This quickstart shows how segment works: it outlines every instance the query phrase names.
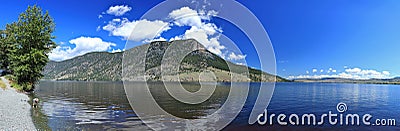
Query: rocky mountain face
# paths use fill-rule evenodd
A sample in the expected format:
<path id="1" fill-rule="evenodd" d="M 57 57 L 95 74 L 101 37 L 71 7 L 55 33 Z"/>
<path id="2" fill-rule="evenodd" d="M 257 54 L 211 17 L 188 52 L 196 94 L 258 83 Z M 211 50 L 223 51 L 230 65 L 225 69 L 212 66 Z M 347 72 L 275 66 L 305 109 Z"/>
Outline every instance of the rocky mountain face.
<path id="1" fill-rule="evenodd" d="M 214 81 L 227 82 L 234 81 L 238 82 L 253 81 L 262 81 L 266 82 L 277 81 L 288 81 L 280 77 L 272 75 L 261 71 L 244 66 L 235 64 L 225 60 L 205 49 L 197 40 L 190 39 L 188 40 L 179 40 L 170 42 L 162 41 L 158 41 L 132 48 L 120 53 L 95 52 L 86 54 L 72 59 L 59 62 L 50 61 L 43 71 L 44 79 L 59 80 L 95 81 L 122 81 L 120 80 L 131 81 L 145 80 L 154 81 L 179 81 L 193 82 L 200 81 Z"/>
<path id="2" fill-rule="evenodd" d="M 59 62 L 51 61 L 46 65 L 42 74 L 44 75 L 43 79 L 58 80 L 65 80 L 88 81 L 117 81 L 121 80 L 121 75 L 122 65 L 121 67 L 122 57 L 123 53 L 94 52 L 93 53 L 89 53 L 82 56 L 75 57 L 75 58 Z"/>

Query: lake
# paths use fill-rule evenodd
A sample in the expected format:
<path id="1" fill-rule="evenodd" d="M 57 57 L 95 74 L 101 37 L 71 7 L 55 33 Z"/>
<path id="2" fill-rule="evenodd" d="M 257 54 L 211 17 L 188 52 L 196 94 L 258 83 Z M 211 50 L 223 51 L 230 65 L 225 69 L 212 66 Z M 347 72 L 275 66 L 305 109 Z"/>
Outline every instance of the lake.
<path id="1" fill-rule="evenodd" d="M 64 130 L 105 130 L 109 129 L 128 130 L 151 130 L 139 118 L 132 109 L 125 93 L 123 82 L 83 82 L 61 81 L 41 81 L 38 85 L 33 96 L 41 99 L 40 108 L 32 109 L 32 114 L 35 125 L 41 129 Z M 285 114 L 289 117 L 290 114 L 303 114 L 312 113 L 317 116 L 317 121 L 320 120 L 319 116 L 330 111 L 339 114 L 337 110 L 337 104 L 341 102 L 347 104 L 347 110 L 342 114 L 360 114 L 360 118 L 363 114 L 372 114 L 371 123 L 375 123 L 375 119 L 395 119 L 397 125 L 400 120 L 400 85 L 349 84 L 321 83 L 276 83 L 274 94 L 267 109 L 268 115 L 275 114 Z M 230 89 L 227 85 L 241 83 L 218 83 L 212 96 L 207 100 L 202 103 L 191 105 L 182 103 L 171 97 L 163 87 L 161 83 L 149 83 L 151 92 L 158 104 L 169 113 L 181 118 L 192 119 L 197 119 L 211 114 L 221 107 L 226 100 Z M 272 125 L 247 124 L 248 118 L 254 104 L 260 83 L 250 83 L 249 95 L 240 113 L 233 122 L 226 127 L 225 130 L 264 129 L 295 130 L 308 130 L 313 129 L 318 130 L 322 129 L 371 130 L 383 129 L 384 130 L 400 130 L 399 126 L 344 125 L 331 125 L 327 122 L 321 125 L 279 125 L 275 120 Z M 195 83 L 184 83 L 183 86 L 190 92 L 194 92 L 200 89 L 199 85 Z M 160 116 L 149 116 L 145 118 L 150 119 L 158 120 Z M 199 126 L 212 127 L 212 124 L 208 124 Z M 225 115 L 231 115 L 229 111 Z M 144 87 L 134 87 L 139 89 Z"/>

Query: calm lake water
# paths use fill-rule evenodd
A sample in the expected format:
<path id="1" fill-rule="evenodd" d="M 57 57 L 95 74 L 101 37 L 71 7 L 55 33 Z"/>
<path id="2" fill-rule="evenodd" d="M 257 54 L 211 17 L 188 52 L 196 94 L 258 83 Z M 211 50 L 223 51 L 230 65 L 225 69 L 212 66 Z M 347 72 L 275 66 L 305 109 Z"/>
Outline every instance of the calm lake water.
<path id="1" fill-rule="evenodd" d="M 396 126 L 376 126 L 354 125 L 342 126 L 338 124 L 333 126 L 326 122 L 322 125 L 280 126 L 275 120 L 273 125 L 248 125 L 247 121 L 257 95 L 260 83 L 251 83 L 248 98 L 242 110 L 236 119 L 224 129 L 228 130 L 261 129 L 296 130 L 324 129 L 369 130 L 375 130 L 379 129 L 388 130 L 400 130 L 399 126 L 400 116 L 400 85 L 346 84 L 318 83 L 277 83 L 275 89 L 274 93 L 268 108 L 268 114 L 285 114 L 289 117 L 290 114 L 298 114 L 315 113 L 319 122 L 320 115 L 331 111 L 338 114 L 336 107 L 338 103 L 342 102 L 347 104 L 347 111 L 343 114 L 356 113 L 360 115 L 367 114 L 372 114 L 371 123 L 375 123 L 375 119 L 396 119 Z M 34 122 L 37 127 L 42 129 L 63 130 L 105 130 L 109 129 L 128 130 L 151 130 L 138 117 L 132 109 L 125 94 L 124 86 L 122 82 L 65 82 L 41 81 L 35 91 L 34 97 L 38 97 L 41 99 L 40 108 L 31 110 Z M 227 86 L 231 83 L 219 83 L 216 88 L 214 94 L 206 101 L 200 104 L 192 105 L 183 104 L 169 96 L 166 90 L 163 88 L 162 83 L 150 83 L 150 89 L 152 94 L 163 109 L 174 115 L 182 118 L 195 119 L 211 114 L 221 107 L 227 98 L 230 89 Z M 200 89 L 199 84 L 187 83 L 183 85 L 189 92 L 194 92 Z"/>

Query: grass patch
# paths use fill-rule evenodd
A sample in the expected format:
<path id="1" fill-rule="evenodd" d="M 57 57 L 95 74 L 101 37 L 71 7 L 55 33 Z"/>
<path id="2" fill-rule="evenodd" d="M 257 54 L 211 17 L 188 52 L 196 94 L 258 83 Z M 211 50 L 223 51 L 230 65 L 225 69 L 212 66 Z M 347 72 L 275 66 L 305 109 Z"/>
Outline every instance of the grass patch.
<path id="1" fill-rule="evenodd" d="M 10 81 L 14 78 L 13 77 L 12 75 L 7 75 L 3 77 Z"/>
<path id="2" fill-rule="evenodd" d="M 6 84 L 2 81 L 0 79 L 0 88 L 5 89 L 6 89 Z"/>
<path id="3" fill-rule="evenodd" d="M 24 87 L 26 86 L 22 85 L 21 85 L 14 81 L 15 77 L 12 75 L 6 75 L 5 77 L 9 82 L 11 87 L 17 90 L 18 91 L 22 92 L 22 90 L 23 92 L 25 88 Z"/>
<path id="4" fill-rule="evenodd" d="M 11 84 L 11 88 L 12 87 L 19 91 L 23 91 L 24 88 L 22 88 L 24 87 L 14 82 L 12 82 Z"/>

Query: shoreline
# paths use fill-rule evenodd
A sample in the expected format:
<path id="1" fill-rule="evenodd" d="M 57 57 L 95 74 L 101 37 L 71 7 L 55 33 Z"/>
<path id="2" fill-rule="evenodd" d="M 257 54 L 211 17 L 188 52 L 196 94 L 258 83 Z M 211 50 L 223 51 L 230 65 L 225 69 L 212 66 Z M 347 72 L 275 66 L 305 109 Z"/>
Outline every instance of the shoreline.
<path id="1" fill-rule="evenodd" d="M 8 81 L 3 77 L 1 77 L 1 81 L 5 83 L 6 87 L 5 89 L 0 89 L 0 130 L 36 130 L 36 128 L 32 120 L 31 113 L 31 105 L 27 102 L 31 100 L 30 99 L 27 94 L 22 93 L 18 92 L 13 88 L 12 89 Z"/>

